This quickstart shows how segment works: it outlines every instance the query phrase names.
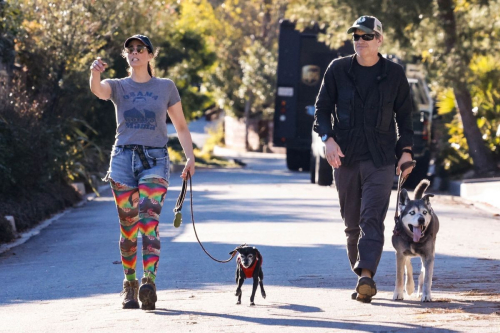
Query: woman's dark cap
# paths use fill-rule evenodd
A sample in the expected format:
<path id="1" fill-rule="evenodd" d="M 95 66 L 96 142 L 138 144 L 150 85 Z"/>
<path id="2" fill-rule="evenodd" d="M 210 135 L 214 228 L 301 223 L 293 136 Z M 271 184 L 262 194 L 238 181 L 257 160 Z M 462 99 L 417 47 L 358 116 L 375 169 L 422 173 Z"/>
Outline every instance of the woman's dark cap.
<path id="1" fill-rule="evenodd" d="M 152 44 L 149 38 L 146 36 L 138 34 L 128 37 L 124 44 L 125 49 L 127 47 L 129 42 L 135 39 L 141 41 L 147 47 L 151 54 L 152 52 L 153 54 L 154 49 Z"/>

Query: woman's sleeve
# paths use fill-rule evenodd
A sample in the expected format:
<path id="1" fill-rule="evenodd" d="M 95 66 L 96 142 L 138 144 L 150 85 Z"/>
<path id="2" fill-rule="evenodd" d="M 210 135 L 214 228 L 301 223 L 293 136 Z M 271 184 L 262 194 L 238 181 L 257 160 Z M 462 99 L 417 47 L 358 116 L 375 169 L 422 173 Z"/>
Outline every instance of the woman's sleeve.
<path id="1" fill-rule="evenodd" d="M 177 103 L 181 100 L 178 90 L 174 82 L 170 80 L 169 94 L 169 98 L 167 107 L 171 107 L 171 106 L 176 104 Z"/>
<path id="2" fill-rule="evenodd" d="M 103 81 L 107 83 L 110 85 L 111 89 L 111 93 L 109 101 L 110 100 L 115 101 L 117 85 L 118 84 L 117 80 L 113 79 L 106 79 Z"/>

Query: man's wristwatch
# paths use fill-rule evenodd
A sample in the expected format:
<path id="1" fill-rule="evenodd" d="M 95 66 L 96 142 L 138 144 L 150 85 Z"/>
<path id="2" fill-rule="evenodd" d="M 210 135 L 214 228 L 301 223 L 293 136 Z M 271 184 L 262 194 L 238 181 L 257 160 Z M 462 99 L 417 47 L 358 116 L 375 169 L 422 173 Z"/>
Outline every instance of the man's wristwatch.
<path id="1" fill-rule="evenodd" d="M 325 134 L 321 136 L 321 138 L 322 142 L 326 142 L 327 141 L 329 137 L 328 134 Z"/>

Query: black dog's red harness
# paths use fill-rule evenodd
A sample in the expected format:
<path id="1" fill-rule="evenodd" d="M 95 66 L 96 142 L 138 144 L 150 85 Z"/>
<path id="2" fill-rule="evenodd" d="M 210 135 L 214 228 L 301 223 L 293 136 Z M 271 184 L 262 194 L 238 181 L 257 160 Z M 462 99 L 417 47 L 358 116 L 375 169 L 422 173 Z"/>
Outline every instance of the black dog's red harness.
<path id="1" fill-rule="evenodd" d="M 252 278 L 256 265 L 257 267 L 257 263 L 260 259 L 261 263 L 261 267 L 263 263 L 262 257 L 261 256 L 257 256 L 254 261 L 252 265 L 250 267 L 246 268 L 243 266 L 241 258 L 241 254 L 239 254 L 237 258 L 237 261 L 240 266 L 246 277 L 247 278 Z"/>

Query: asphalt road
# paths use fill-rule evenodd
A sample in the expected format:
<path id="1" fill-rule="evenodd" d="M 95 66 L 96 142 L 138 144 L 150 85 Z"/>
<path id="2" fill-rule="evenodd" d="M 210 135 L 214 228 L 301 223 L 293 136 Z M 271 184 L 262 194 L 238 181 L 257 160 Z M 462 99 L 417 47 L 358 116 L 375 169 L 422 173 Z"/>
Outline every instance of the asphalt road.
<path id="1" fill-rule="evenodd" d="M 487 212 L 439 196 L 432 199 L 434 209 L 440 217 L 441 227 L 438 237 L 433 289 L 434 302 L 422 304 L 416 296 L 399 302 L 391 300 L 395 277 L 395 256 L 390 240 L 393 225 L 394 201 L 390 206 L 386 221 L 386 242 L 376 279 L 379 292 L 371 304 L 363 304 L 349 299 L 357 278 L 349 269 L 344 243 L 345 239 L 335 188 L 310 185 L 307 174 L 287 171 L 283 158 L 244 158 L 246 168 L 229 170 L 198 170 L 194 178 L 194 203 L 198 234 L 209 252 L 217 258 L 226 259 L 229 252 L 243 242 L 258 247 L 264 258 L 264 276 L 267 298 L 263 300 L 257 292 L 255 307 L 249 306 L 251 282 L 245 281 L 241 306 L 236 304 L 234 276 L 235 261 L 221 265 L 208 258 L 197 243 L 189 217 L 188 199 L 183 209 L 184 223 L 178 230 L 172 226 L 173 210 L 181 185 L 179 174 L 173 174 L 161 221 L 162 251 L 157 280 L 158 294 L 157 311 L 122 310 L 120 294 L 123 276 L 118 247 L 119 230 L 116 210 L 110 191 L 79 208 L 73 208 L 27 242 L 0 255 L 0 279 L 3 283 L 0 293 L 0 332 L 7 332 L 165 331 L 172 332 L 276 332 L 331 332 L 335 331 L 376 332 L 500 332 L 500 219 Z M 413 259 L 416 278 L 420 267 L 418 259 Z"/>

